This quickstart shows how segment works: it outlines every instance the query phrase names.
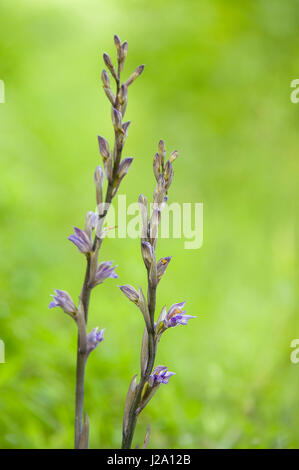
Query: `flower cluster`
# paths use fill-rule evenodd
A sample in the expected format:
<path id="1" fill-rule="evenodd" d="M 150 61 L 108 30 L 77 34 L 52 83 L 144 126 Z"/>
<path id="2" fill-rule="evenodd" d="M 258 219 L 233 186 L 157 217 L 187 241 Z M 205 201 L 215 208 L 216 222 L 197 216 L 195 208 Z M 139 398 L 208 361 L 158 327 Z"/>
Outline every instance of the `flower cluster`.
<path id="1" fill-rule="evenodd" d="M 154 395 L 161 384 L 168 384 L 170 378 L 175 372 L 170 372 L 166 366 L 154 366 L 157 349 L 162 333 L 168 329 L 181 325 L 187 325 L 189 320 L 196 316 L 187 315 L 184 309 L 185 302 L 176 303 L 172 305 L 168 311 L 164 306 L 156 323 L 155 320 L 156 298 L 157 287 L 165 273 L 172 257 L 168 256 L 163 257 L 156 261 L 156 247 L 162 210 L 166 206 L 168 198 L 168 192 L 174 178 L 173 163 L 178 155 L 177 150 L 171 153 L 169 158 L 165 164 L 166 152 L 164 141 L 160 140 L 158 150 L 153 159 L 153 169 L 156 182 L 153 198 L 153 209 L 150 216 L 148 208 L 148 201 L 144 195 L 139 195 L 139 204 L 142 223 L 141 253 L 147 272 L 148 283 L 147 290 L 148 294 L 146 299 L 141 287 L 137 290 L 130 285 L 119 286 L 126 297 L 138 306 L 143 315 L 145 323 L 141 352 L 141 377 L 138 384 L 136 377 L 132 380 L 127 397 L 124 414 L 123 431 L 123 448 L 130 448 L 132 442 L 135 426 L 134 417 L 142 411 Z"/>
<path id="2" fill-rule="evenodd" d="M 93 177 L 95 188 L 97 208 L 96 212 L 89 211 L 86 215 L 84 229 L 74 226 L 74 232 L 68 238 L 86 258 L 87 263 L 84 281 L 79 298 L 78 308 L 74 303 L 69 294 L 62 290 L 57 290 L 48 308 L 59 307 L 76 321 L 78 329 L 76 392 L 75 443 L 76 448 L 88 448 L 88 418 L 83 425 L 84 373 L 86 360 L 91 351 L 95 349 L 99 343 L 103 341 L 103 329 L 96 328 L 87 334 L 87 324 L 91 291 L 96 286 L 103 283 L 106 279 L 118 277 L 115 271 L 116 266 L 110 261 L 99 262 L 99 251 L 105 235 L 109 230 L 103 226 L 109 207 L 119 188 L 122 181 L 130 169 L 133 159 L 132 157 L 121 158 L 127 137 L 130 121 L 124 120 L 128 99 L 128 88 L 143 71 L 144 65 L 137 67 L 127 80 L 121 83 L 121 73 L 123 69 L 128 50 L 128 45 L 126 41 L 122 42 L 116 34 L 114 40 L 117 56 L 117 66 L 114 66 L 112 60 L 108 54 L 104 53 L 103 57 L 105 65 L 108 70 L 102 70 L 101 77 L 104 91 L 112 106 L 111 117 L 114 130 L 114 141 L 111 146 L 107 140 L 102 135 L 98 135 L 99 150 L 102 160 L 103 168 L 97 164 Z M 115 83 L 115 92 L 112 88 L 108 71 Z M 106 180 L 106 190 L 104 195 L 105 178 Z"/>

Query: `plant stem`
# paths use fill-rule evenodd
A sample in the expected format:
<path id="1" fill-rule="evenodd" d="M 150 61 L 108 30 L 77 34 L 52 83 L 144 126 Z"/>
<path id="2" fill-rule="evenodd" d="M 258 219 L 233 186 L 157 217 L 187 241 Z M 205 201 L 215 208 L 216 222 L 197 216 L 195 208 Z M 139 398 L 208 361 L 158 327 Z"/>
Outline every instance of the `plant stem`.
<path id="1" fill-rule="evenodd" d="M 123 431 L 122 449 L 130 449 L 132 444 L 138 416 L 137 410 L 140 402 L 142 393 L 144 386 L 148 380 L 153 369 L 155 361 L 155 341 L 154 318 L 156 299 L 156 287 L 151 284 L 148 277 L 148 306 L 150 315 L 151 323 L 151 327 L 148 331 L 148 355 L 147 366 L 145 372 L 141 374 L 141 378 L 136 390 L 134 399 L 131 406 L 128 417 L 128 423 L 127 427 Z"/>
<path id="2" fill-rule="evenodd" d="M 77 354 L 76 377 L 76 388 L 75 411 L 75 449 L 79 448 L 81 434 L 83 429 L 84 390 L 84 384 L 86 360 L 86 351 L 80 351 L 80 340 L 79 331 L 78 331 Z M 90 296 L 91 290 L 89 286 L 90 282 L 90 271 L 91 255 L 87 254 L 87 263 L 84 281 L 81 293 L 81 298 L 83 306 L 85 322 L 85 326 L 87 324 Z M 117 175 L 122 153 L 122 146 L 120 142 L 120 135 L 118 131 L 115 131 L 115 141 L 114 145 L 115 159 L 113 170 L 113 181 L 114 181 Z M 113 198 L 113 182 L 110 181 L 108 183 L 105 200 L 106 204 L 110 205 Z M 92 251 L 93 253 L 98 252 L 104 240 L 96 235 L 95 234 Z M 109 208 L 109 205 L 102 214 L 98 218 L 105 219 Z M 119 91 L 119 77 L 118 75 L 117 86 L 117 96 Z M 118 106 L 117 99 L 115 105 Z"/>

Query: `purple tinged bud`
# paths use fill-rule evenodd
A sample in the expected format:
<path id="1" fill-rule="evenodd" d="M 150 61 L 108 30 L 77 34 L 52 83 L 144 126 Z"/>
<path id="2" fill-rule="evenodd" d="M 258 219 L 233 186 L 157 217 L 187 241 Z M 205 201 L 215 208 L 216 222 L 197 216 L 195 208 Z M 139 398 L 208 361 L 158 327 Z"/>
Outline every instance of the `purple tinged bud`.
<path id="1" fill-rule="evenodd" d="M 96 195 L 97 205 L 101 204 L 103 201 L 103 190 L 104 174 L 103 170 L 101 166 L 97 166 L 94 175 L 94 179 L 96 190 Z"/>
<path id="2" fill-rule="evenodd" d="M 124 84 L 122 84 L 120 88 L 119 94 L 118 96 L 120 104 L 122 105 L 126 103 L 128 98 L 128 89 L 126 85 Z"/>
<path id="3" fill-rule="evenodd" d="M 110 88 L 111 84 L 110 86 L 110 80 L 108 74 L 104 68 L 101 74 L 101 77 L 103 84 L 104 87 L 109 88 Z"/>
<path id="4" fill-rule="evenodd" d="M 96 212 L 89 211 L 86 215 L 85 222 L 85 231 L 88 235 L 91 241 L 92 235 L 92 231 L 96 228 L 98 220 L 98 214 L 94 213 Z"/>
<path id="5" fill-rule="evenodd" d="M 118 59 L 120 68 L 120 72 L 121 70 L 122 72 L 124 65 L 128 50 L 128 43 L 125 41 L 118 50 Z"/>
<path id="6" fill-rule="evenodd" d="M 165 366 L 156 366 L 152 374 L 150 376 L 148 382 L 151 387 L 154 387 L 159 385 L 163 383 L 164 384 L 168 384 L 169 382 L 169 378 L 175 374 L 174 372 L 168 371 L 167 367 Z"/>
<path id="7" fill-rule="evenodd" d="M 87 354 L 88 354 L 98 346 L 104 339 L 104 333 L 105 329 L 99 330 L 98 326 L 91 331 L 91 332 L 87 334 Z"/>
<path id="8" fill-rule="evenodd" d="M 172 257 L 164 257 L 159 260 L 157 264 L 157 278 L 158 282 L 160 281 L 165 272 Z"/>
<path id="9" fill-rule="evenodd" d="M 175 327 L 179 325 L 179 324 L 183 325 L 187 325 L 189 320 L 192 318 L 196 318 L 195 316 L 187 315 L 185 315 L 186 310 L 182 310 L 185 305 L 186 302 L 180 302 L 182 303 L 177 303 L 172 305 L 169 310 L 164 320 L 165 329 L 166 328 Z"/>
<path id="10" fill-rule="evenodd" d="M 160 157 L 158 153 L 156 153 L 153 160 L 153 169 L 156 180 L 158 182 L 160 174 Z"/>
<path id="11" fill-rule="evenodd" d="M 55 295 L 52 295 L 53 299 L 49 305 L 48 308 L 61 307 L 65 313 L 72 315 L 76 315 L 77 309 L 70 295 L 66 291 L 62 290 L 55 289 Z"/>
<path id="12" fill-rule="evenodd" d="M 139 76 L 140 76 L 144 69 L 144 65 L 139 65 L 141 66 L 137 67 L 129 78 L 125 83 L 126 86 L 128 86 L 132 84 L 135 79 Z"/>
<path id="13" fill-rule="evenodd" d="M 124 41 L 124 42 L 121 47 L 122 51 L 122 59 L 124 60 L 126 58 L 128 50 L 128 45 L 127 41 Z"/>
<path id="14" fill-rule="evenodd" d="M 178 151 L 176 150 L 174 151 L 170 154 L 169 160 L 171 164 L 172 163 L 177 159 L 178 155 Z"/>
<path id="15" fill-rule="evenodd" d="M 123 131 L 122 126 L 122 116 L 120 112 L 116 109 L 113 106 L 112 108 L 111 114 L 112 116 L 112 122 L 115 129 L 118 130 Z"/>
<path id="16" fill-rule="evenodd" d="M 118 35 L 116 33 L 114 36 L 114 43 L 117 49 L 119 49 L 121 46 L 121 41 Z"/>
<path id="17" fill-rule="evenodd" d="M 109 158 L 104 161 L 104 169 L 106 177 L 109 182 L 112 182 L 113 180 L 113 169 L 112 160 L 112 156 L 109 157 Z"/>
<path id="18" fill-rule="evenodd" d="M 120 179 L 121 179 L 127 174 L 132 163 L 133 159 L 132 157 L 128 157 L 128 158 L 123 159 L 120 164 L 117 177 Z"/>
<path id="19" fill-rule="evenodd" d="M 150 239 L 151 245 L 155 247 L 156 245 L 158 234 L 160 218 L 160 214 L 158 209 L 154 208 L 151 218 L 150 223 Z"/>
<path id="20" fill-rule="evenodd" d="M 131 123 L 131 121 L 128 121 L 122 124 L 122 128 L 124 133 L 127 134 L 128 129 Z"/>
<path id="21" fill-rule="evenodd" d="M 104 178 L 104 174 L 103 170 L 101 166 L 97 166 L 95 170 L 94 177 L 95 184 L 96 186 L 103 185 Z"/>
<path id="22" fill-rule="evenodd" d="M 164 162 L 166 151 L 166 149 L 164 141 L 162 139 L 159 141 L 158 148 L 160 159 L 160 164 L 163 169 Z"/>
<path id="23" fill-rule="evenodd" d="M 77 247 L 82 253 L 86 254 L 92 251 L 92 242 L 90 238 L 86 232 L 74 226 L 74 230 L 75 234 L 69 236 L 68 239 L 77 246 Z"/>
<path id="24" fill-rule="evenodd" d="M 137 305 L 139 301 L 139 295 L 135 289 L 130 285 L 121 285 L 123 286 L 118 286 L 127 298 Z"/>
<path id="25" fill-rule="evenodd" d="M 142 255 L 144 262 L 147 268 L 148 268 L 151 266 L 154 256 L 153 249 L 150 243 L 146 241 L 142 241 L 141 243 L 141 247 Z"/>
<path id="26" fill-rule="evenodd" d="M 109 144 L 107 140 L 99 135 L 98 134 L 99 149 L 102 156 L 105 161 L 110 155 Z"/>
<path id="27" fill-rule="evenodd" d="M 114 67 L 113 66 L 110 56 L 106 53 L 103 53 L 103 59 L 107 67 L 110 69 L 110 67 Z"/>
<path id="28" fill-rule="evenodd" d="M 162 138 L 159 142 L 158 146 L 159 150 L 159 151 L 163 152 L 161 151 L 166 151 L 165 144 Z"/>
<path id="29" fill-rule="evenodd" d="M 139 197 L 138 201 L 139 203 L 140 213 L 142 221 L 142 239 L 147 239 L 148 235 L 148 223 L 149 225 L 148 216 L 148 202 L 146 197 L 142 194 Z"/>
<path id="30" fill-rule="evenodd" d="M 128 172 L 130 167 L 133 160 L 133 158 L 132 157 L 128 157 L 123 160 L 122 161 L 120 164 L 116 180 L 115 179 L 114 187 L 112 193 L 112 197 L 114 197 L 117 192 L 121 182 L 124 177 Z"/>
<path id="31" fill-rule="evenodd" d="M 114 78 L 117 80 L 118 79 L 117 74 L 115 67 L 114 67 L 110 57 L 108 54 L 104 53 L 103 56 L 103 57 L 105 64 Z"/>
<path id="32" fill-rule="evenodd" d="M 128 52 L 128 45 L 127 41 L 124 41 L 121 47 L 122 51 L 123 58 L 124 56 L 125 58 Z"/>
<path id="33" fill-rule="evenodd" d="M 96 270 L 94 279 L 90 284 L 91 287 L 94 287 L 104 282 L 106 279 L 111 278 L 118 278 L 118 276 L 114 271 L 117 266 L 112 266 L 113 262 L 109 261 L 110 262 L 103 262 L 99 264 Z"/>
<path id="34" fill-rule="evenodd" d="M 165 184 L 165 189 L 168 190 L 172 182 L 173 178 L 173 173 L 174 175 L 173 168 L 173 167 L 170 161 L 167 161 L 166 166 L 165 164 L 164 174 L 164 178 L 166 183 Z"/>
<path id="35" fill-rule="evenodd" d="M 113 106 L 115 105 L 115 101 L 116 99 L 114 94 L 111 89 L 112 88 L 104 87 L 104 89 L 105 93 L 108 98 L 110 102 Z"/>

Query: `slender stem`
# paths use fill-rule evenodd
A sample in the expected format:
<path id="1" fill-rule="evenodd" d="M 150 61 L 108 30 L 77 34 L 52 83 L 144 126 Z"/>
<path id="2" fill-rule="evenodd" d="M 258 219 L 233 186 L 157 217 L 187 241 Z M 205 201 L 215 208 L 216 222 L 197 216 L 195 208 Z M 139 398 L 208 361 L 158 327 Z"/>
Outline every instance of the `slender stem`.
<path id="1" fill-rule="evenodd" d="M 148 306 L 150 315 L 151 323 L 151 327 L 148 331 L 148 353 L 147 366 L 145 372 L 141 374 L 141 378 L 136 391 L 135 396 L 130 409 L 128 417 L 128 423 L 126 429 L 123 429 L 122 449 L 130 449 L 132 444 L 138 416 L 137 410 L 140 402 L 142 393 L 144 386 L 148 380 L 153 369 L 155 361 L 155 341 L 154 318 L 156 299 L 156 286 L 152 285 L 148 276 Z"/>
<path id="2" fill-rule="evenodd" d="M 78 339 L 77 359 L 76 378 L 76 398 L 75 421 L 75 448 L 78 449 L 79 447 L 80 439 L 83 427 L 83 416 L 84 394 L 84 383 L 85 371 L 86 359 L 85 354 L 80 353 L 79 342 L 79 336 Z"/>
<path id="3" fill-rule="evenodd" d="M 76 376 L 75 421 L 75 448 L 78 449 L 80 444 L 80 440 L 83 428 L 84 393 L 84 384 L 86 360 L 87 358 L 86 351 L 80 351 L 80 336 L 78 330 L 77 355 Z M 120 141 L 120 135 L 118 131 L 115 131 L 115 142 L 114 144 L 115 160 L 113 168 L 113 181 L 109 181 L 108 184 L 106 193 L 105 202 L 108 206 L 103 213 L 99 217 L 104 220 L 105 218 L 113 198 L 113 183 L 117 175 L 122 153 L 122 145 Z M 87 256 L 87 263 L 84 281 L 80 297 L 82 302 L 84 313 L 85 325 L 87 325 L 91 289 L 90 286 L 90 278 L 91 256 L 89 253 Z M 104 239 L 95 235 L 92 250 L 93 254 L 98 253 Z M 118 71 L 118 77 L 116 81 L 117 90 L 115 106 L 118 107 L 118 98 L 120 79 Z"/>

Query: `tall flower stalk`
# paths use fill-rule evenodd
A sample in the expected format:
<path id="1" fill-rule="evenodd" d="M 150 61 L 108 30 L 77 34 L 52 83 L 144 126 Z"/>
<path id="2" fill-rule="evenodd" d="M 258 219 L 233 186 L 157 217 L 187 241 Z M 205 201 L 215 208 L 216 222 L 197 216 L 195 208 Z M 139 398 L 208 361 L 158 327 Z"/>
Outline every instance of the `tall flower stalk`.
<path id="1" fill-rule="evenodd" d="M 121 83 L 121 74 L 123 70 L 128 48 L 128 42 L 121 42 L 119 37 L 115 34 L 114 38 L 117 54 L 117 67 L 114 66 L 109 55 L 104 53 L 103 60 L 115 84 L 115 91 L 112 89 L 108 72 L 104 69 L 101 75 L 104 90 L 107 97 L 112 106 L 111 111 L 112 122 L 114 130 L 114 143 L 111 151 L 108 141 L 102 136 L 98 135 L 99 149 L 103 163 L 103 167 L 97 166 L 94 175 L 96 193 L 97 211 L 87 213 L 85 220 L 85 229 L 74 228 L 74 234 L 70 235 L 69 239 L 86 258 L 86 269 L 82 288 L 77 307 L 67 292 L 62 290 L 56 290 L 49 308 L 59 307 L 75 321 L 78 329 L 75 411 L 75 448 L 88 448 L 89 432 L 89 420 L 86 412 L 83 423 L 85 367 L 90 353 L 103 341 L 104 329 L 95 328 L 87 334 L 87 326 L 90 298 L 92 289 L 109 278 L 116 278 L 115 267 L 111 262 L 99 262 L 99 252 L 104 238 L 107 232 L 104 223 L 109 207 L 119 188 L 121 182 L 127 173 L 133 160 L 131 157 L 122 159 L 122 154 L 128 131 L 130 121 L 124 122 L 128 98 L 128 88 L 138 76 L 142 73 L 144 66 L 139 66 L 125 82 Z M 106 191 L 103 190 L 106 179 Z"/>
<path id="2" fill-rule="evenodd" d="M 140 379 L 137 381 L 137 373 L 132 379 L 128 392 L 124 410 L 123 422 L 122 449 L 131 449 L 132 442 L 138 417 L 162 384 L 168 384 L 169 380 L 176 373 L 168 371 L 168 367 L 161 365 L 155 366 L 155 362 L 158 344 L 163 333 L 170 328 L 180 325 L 186 325 L 190 319 L 196 317 L 186 314 L 184 307 L 186 302 L 174 303 L 167 312 L 166 306 L 163 307 L 156 322 L 155 319 L 157 287 L 170 262 L 171 257 L 164 257 L 156 261 L 156 247 L 161 216 L 161 212 L 167 203 L 168 191 L 173 179 L 173 163 L 178 155 L 177 151 L 173 151 L 165 164 L 166 151 L 164 141 L 160 140 L 158 150 L 154 157 L 153 168 L 156 182 L 150 216 L 147 198 L 140 194 L 139 202 L 142 224 L 141 251 L 147 273 L 147 299 L 141 287 L 137 290 L 129 285 L 120 286 L 121 292 L 139 308 L 143 316 L 145 324 L 141 349 L 141 356 Z M 149 427 L 143 444 L 146 448 L 149 438 Z"/>

